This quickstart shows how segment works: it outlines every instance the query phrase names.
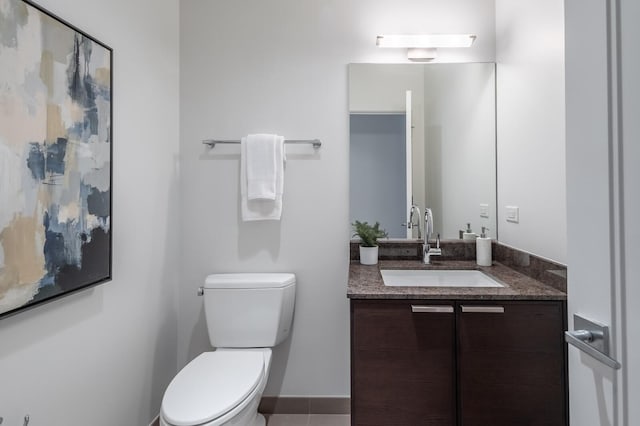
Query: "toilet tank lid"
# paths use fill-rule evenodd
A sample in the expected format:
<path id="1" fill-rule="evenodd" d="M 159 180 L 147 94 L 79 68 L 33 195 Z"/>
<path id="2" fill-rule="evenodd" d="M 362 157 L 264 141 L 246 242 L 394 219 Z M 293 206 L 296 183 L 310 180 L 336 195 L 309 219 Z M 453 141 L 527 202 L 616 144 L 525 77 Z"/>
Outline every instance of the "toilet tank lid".
<path id="1" fill-rule="evenodd" d="M 294 283 L 296 279 L 294 274 L 290 273 L 226 273 L 222 274 L 212 274 L 208 276 L 205 281 L 205 289 L 245 289 L 268 288 L 276 288 L 285 287 Z"/>

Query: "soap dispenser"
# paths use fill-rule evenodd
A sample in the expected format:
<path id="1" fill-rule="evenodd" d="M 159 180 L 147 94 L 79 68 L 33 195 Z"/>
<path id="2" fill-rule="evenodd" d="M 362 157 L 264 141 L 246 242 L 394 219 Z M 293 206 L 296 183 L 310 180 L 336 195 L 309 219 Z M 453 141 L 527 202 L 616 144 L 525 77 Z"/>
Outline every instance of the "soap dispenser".
<path id="1" fill-rule="evenodd" d="M 482 226 L 482 231 L 480 236 L 476 240 L 476 250 L 477 264 L 481 266 L 492 266 L 492 242 L 487 232 L 488 228 Z"/>
<path id="2" fill-rule="evenodd" d="M 467 223 L 467 228 L 465 232 L 463 234 L 463 240 L 469 241 L 470 240 L 475 240 L 478 236 L 475 232 L 474 234 L 471 228 L 470 223 Z"/>

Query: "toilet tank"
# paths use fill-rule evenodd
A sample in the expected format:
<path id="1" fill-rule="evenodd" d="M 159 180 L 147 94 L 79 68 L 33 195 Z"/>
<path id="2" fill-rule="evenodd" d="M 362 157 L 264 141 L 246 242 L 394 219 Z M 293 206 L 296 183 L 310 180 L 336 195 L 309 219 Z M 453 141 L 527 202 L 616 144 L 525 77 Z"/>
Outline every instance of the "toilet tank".
<path id="1" fill-rule="evenodd" d="M 236 273 L 234 274 L 212 274 L 207 277 L 203 289 L 205 313 L 210 341 L 214 347 L 227 348 L 245 348 L 272 347 L 277 345 L 287 338 L 290 332 L 294 309 L 296 277 L 293 273 Z"/>

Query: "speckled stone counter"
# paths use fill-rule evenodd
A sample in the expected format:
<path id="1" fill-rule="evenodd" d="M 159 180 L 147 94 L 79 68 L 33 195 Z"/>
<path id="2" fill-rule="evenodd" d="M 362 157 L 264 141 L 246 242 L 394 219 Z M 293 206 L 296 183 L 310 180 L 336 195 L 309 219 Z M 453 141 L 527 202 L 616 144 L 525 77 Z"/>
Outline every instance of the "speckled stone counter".
<path id="1" fill-rule="evenodd" d="M 419 260 L 381 260 L 378 265 L 368 266 L 362 265 L 357 261 L 352 261 L 350 265 L 347 293 L 348 298 L 355 299 L 432 299 L 479 300 L 566 300 L 566 293 L 544 284 L 495 261 L 491 267 L 478 267 L 475 261 L 459 260 L 452 260 L 442 261 L 432 265 L 425 265 Z M 385 287 L 379 269 L 476 269 L 481 270 L 505 286 L 497 288 L 443 287 Z"/>

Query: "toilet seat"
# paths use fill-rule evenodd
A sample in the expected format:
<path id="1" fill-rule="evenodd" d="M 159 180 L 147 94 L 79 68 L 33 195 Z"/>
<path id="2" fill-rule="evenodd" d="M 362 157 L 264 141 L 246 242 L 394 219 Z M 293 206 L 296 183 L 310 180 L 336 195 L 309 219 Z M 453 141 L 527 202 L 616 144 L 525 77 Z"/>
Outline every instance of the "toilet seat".
<path id="1" fill-rule="evenodd" d="M 237 408 L 242 408 L 251 401 L 259 387 L 265 380 L 265 355 L 263 351 L 247 350 L 220 350 L 222 351 L 206 352 L 198 356 L 180 371 L 170 384 L 165 393 L 162 403 L 162 418 L 169 424 L 177 426 L 188 426 L 208 424 L 214 420 L 219 419 Z"/>

